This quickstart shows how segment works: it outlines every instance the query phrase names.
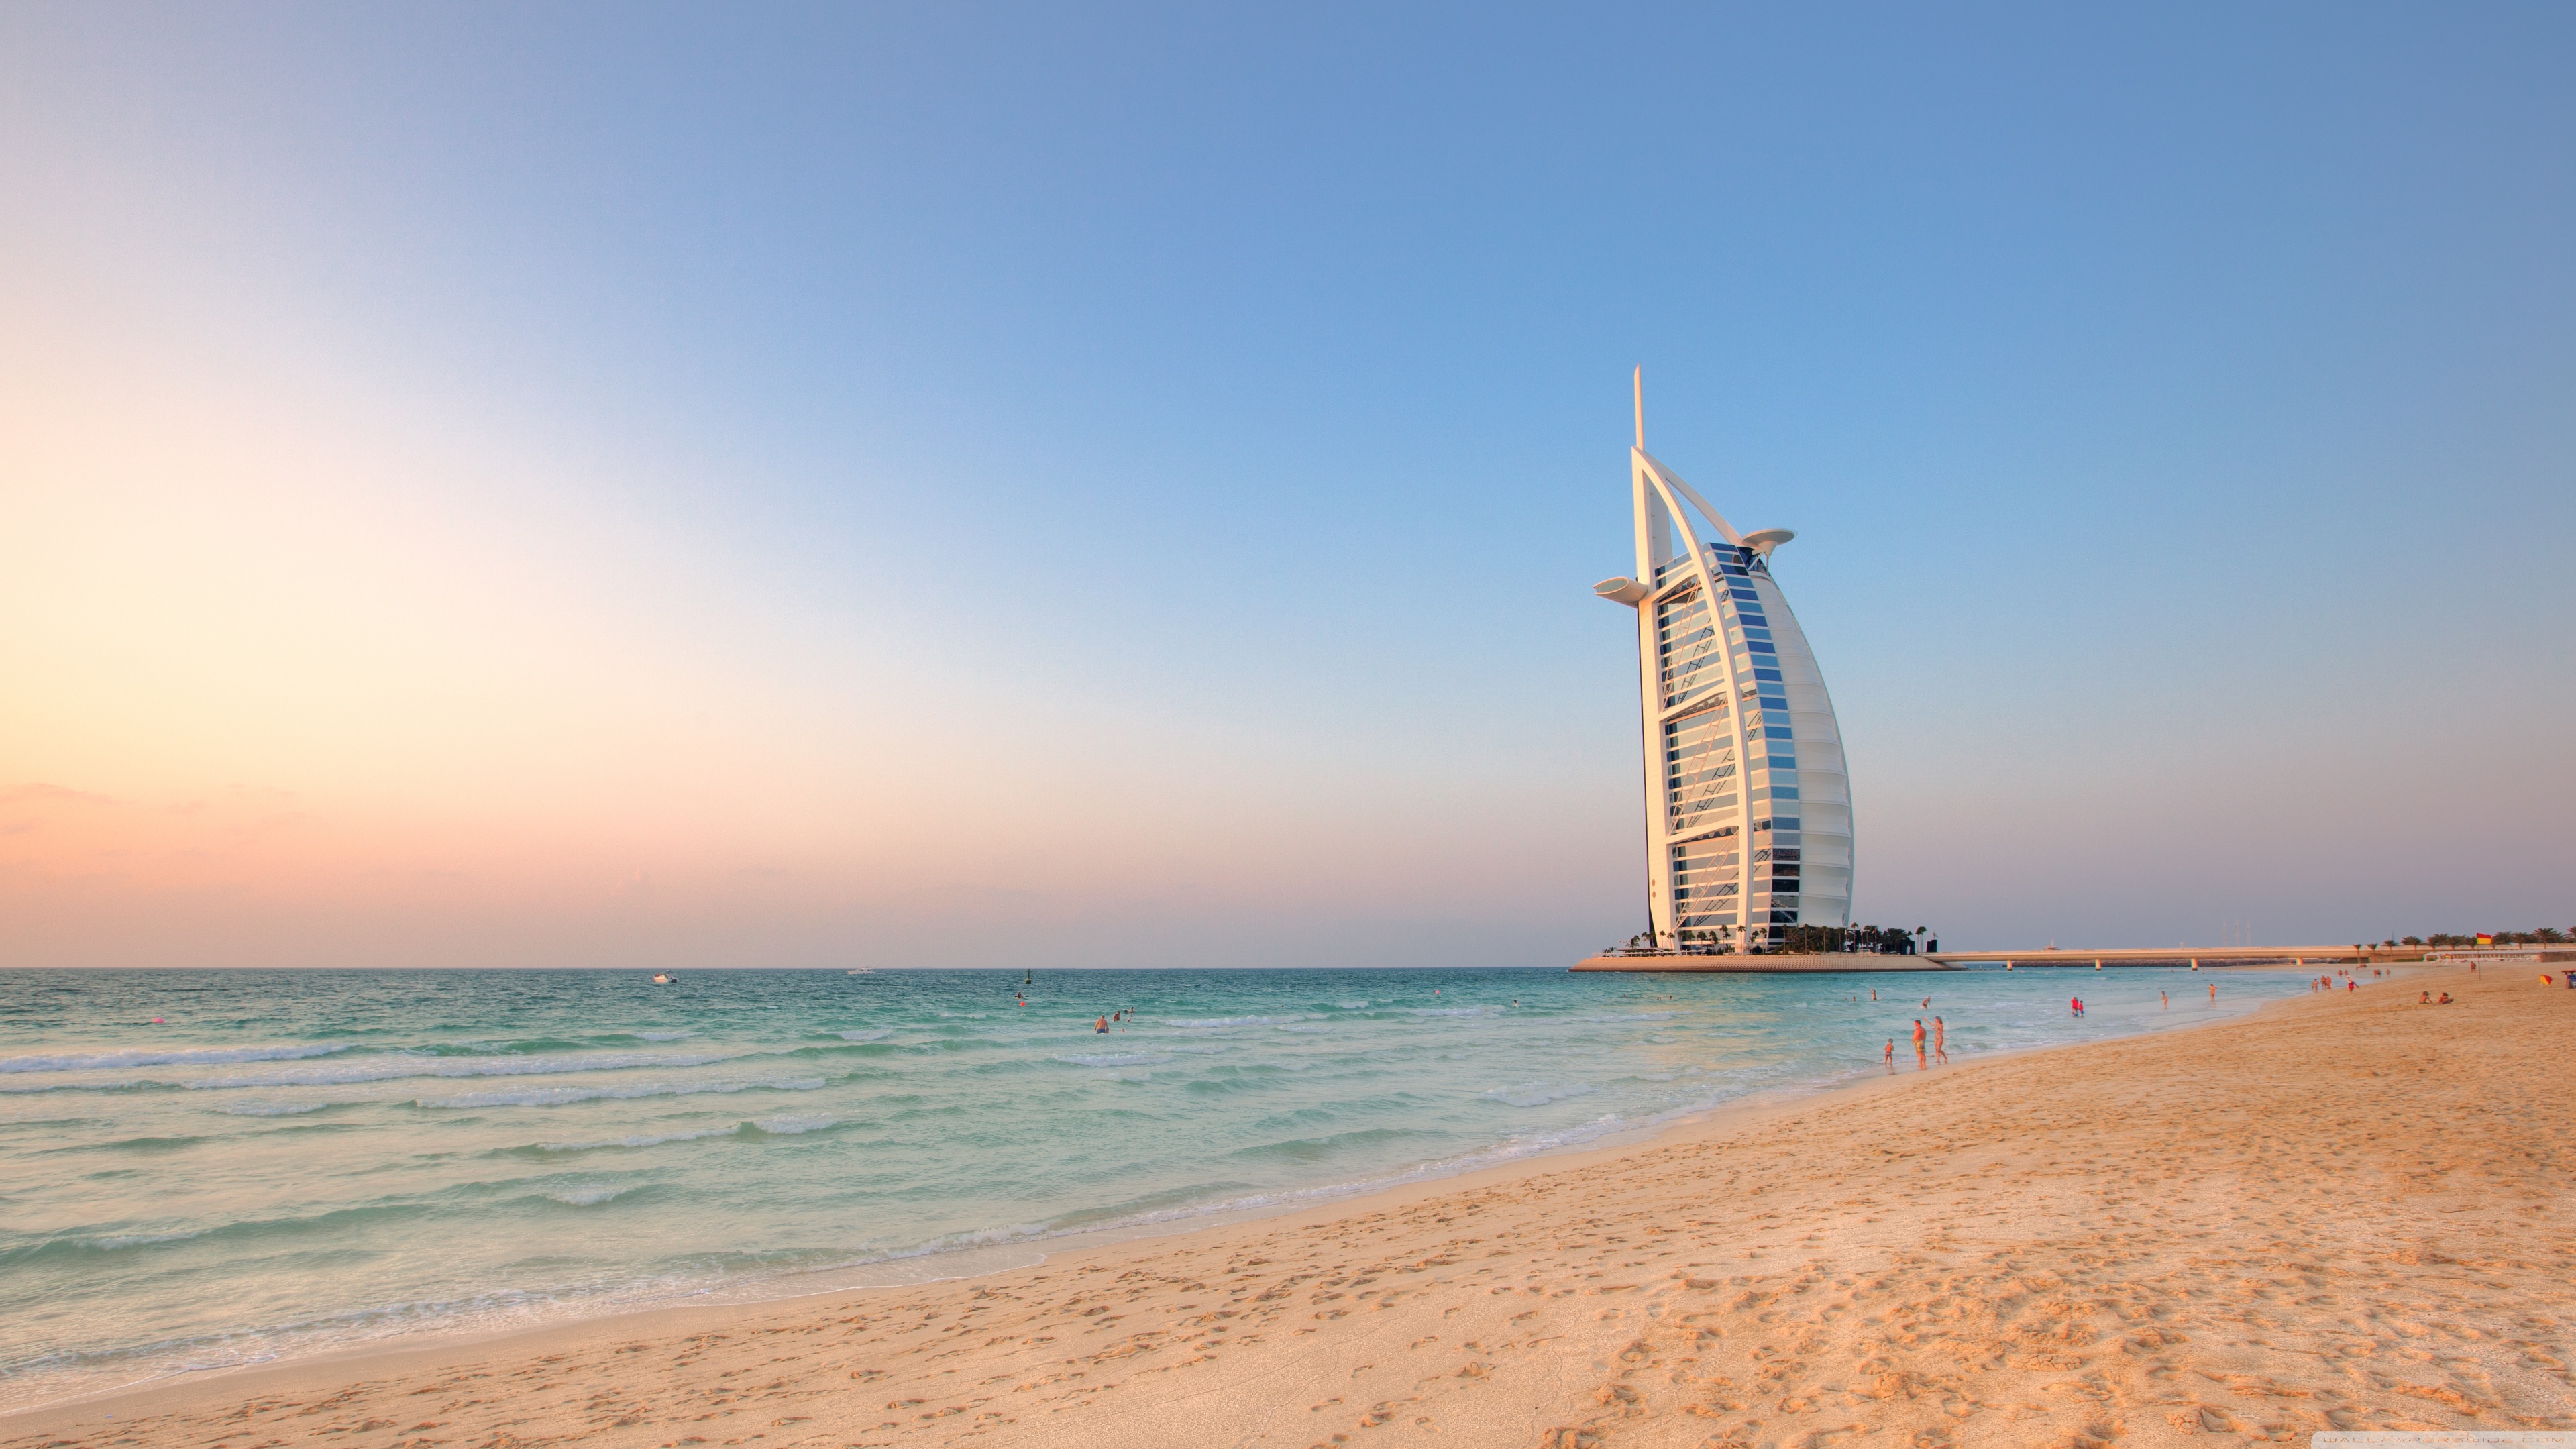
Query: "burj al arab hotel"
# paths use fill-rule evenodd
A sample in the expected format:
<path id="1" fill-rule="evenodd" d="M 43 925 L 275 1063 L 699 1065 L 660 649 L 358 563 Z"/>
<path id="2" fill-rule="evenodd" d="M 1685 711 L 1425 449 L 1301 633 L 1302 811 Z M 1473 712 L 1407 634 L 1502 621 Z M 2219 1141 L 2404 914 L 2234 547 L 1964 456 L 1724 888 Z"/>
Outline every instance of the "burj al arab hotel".
<path id="1" fill-rule="evenodd" d="M 1594 592 L 1636 612 L 1648 815 L 1646 841 L 1652 945 L 1663 950 L 1745 952 L 1777 948 L 1793 925 L 1842 927 L 1850 923 L 1853 835 L 1848 779 L 1837 723 L 1821 672 L 1768 564 L 1774 549 L 1794 536 L 1787 528 L 1741 534 L 1696 491 L 1644 448 L 1641 371 L 1637 385 L 1637 441 L 1631 457 L 1637 575 L 1602 581 Z"/>

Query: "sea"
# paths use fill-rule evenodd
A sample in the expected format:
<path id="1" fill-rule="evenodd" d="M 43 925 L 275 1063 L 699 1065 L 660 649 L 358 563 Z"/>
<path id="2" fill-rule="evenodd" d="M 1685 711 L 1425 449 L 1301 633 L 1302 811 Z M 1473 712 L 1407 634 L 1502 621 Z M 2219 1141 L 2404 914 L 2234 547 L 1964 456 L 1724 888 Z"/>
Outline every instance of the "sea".
<path id="1" fill-rule="evenodd" d="M 2294 973 L 2041 969 L 1766 977 L 1574 975 L 1561 970 L 1036 970 L 685 971 L 663 984 L 638 971 L 0 970 L 0 1411 L 156 1379 L 443 1334 L 476 1333 L 688 1301 L 744 1301 L 994 1271 L 1102 1238 L 1173 1232 L 1584 1146 L 1615 1145 L 1724 1104 L 1810 1093 L 1912 1061 L 1911 1022 L 1942 1017 L 1952 1057 L 2181 1028 L 2307 989 Z"/>

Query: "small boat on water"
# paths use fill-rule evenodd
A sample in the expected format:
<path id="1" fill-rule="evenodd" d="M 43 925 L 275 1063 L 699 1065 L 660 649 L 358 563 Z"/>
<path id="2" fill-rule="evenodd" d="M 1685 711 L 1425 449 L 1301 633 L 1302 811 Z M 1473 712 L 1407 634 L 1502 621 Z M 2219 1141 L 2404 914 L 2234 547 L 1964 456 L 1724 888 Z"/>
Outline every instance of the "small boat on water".
<path id="1" fill-rule="evenodd" d="M 651 979 L 654 984 L 672 984 L 676 978 L 667 973 L 656 973 Z"/>

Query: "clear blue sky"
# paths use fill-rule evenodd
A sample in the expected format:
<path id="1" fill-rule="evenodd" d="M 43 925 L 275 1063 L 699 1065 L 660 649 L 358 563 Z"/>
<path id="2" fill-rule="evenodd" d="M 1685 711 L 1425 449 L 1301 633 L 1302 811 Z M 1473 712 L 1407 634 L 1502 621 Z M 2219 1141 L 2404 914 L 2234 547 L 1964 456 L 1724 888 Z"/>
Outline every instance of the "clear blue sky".
<path id="1" fill-rule="evenodd" d="M 1778 8 L 300 6 L 15 4 L 0 12 L 0 664 L 16 678 L 0 726 L 0 943 L 10 961 L 1437 963 L 1551 964 L 1639 928 L 1638 749 L 1627 616 L 1587 590 L 1627 566 L 1628 369 L 1645 367 L 1649 446 L 1744 526 L 1797 529 L 1775 564 L 1836 695 L 1856 793 L 1858 915 L 1974 945 L 2317 939 L 2576 922 L 2576 649 L 2576 11 L 2561 5 Z"/>

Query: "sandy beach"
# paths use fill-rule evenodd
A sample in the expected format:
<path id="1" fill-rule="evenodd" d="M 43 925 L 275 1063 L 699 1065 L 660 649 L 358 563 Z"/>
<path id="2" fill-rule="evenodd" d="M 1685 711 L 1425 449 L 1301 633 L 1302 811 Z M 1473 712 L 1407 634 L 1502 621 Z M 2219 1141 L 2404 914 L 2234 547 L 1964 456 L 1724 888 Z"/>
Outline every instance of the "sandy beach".
<path id="1" fill-rule="evenodd" d="M 2053 1445 L 2298 1442 L 2325 1428 L 2576 1429 L 2576 1174 L 2566 1097 L 2576 993 L 2537 985 L 2538 969 L 2496 964 L 2287 1002 L 2206 1029 L 1913 1070 L 1789 1106 L 1711 1117 L 1636 1149 L 1540 1161 L 1289 1216 L 1083 1251 L 985 1278 L 728 1308 L 683 1308 L 498 1338 L 186 1380 L 0 1419 L 0 1445 L 1103 1445 Z M 2423 988 L 2459 997 L 2450 1007 L 2416 1004 Z"/>

